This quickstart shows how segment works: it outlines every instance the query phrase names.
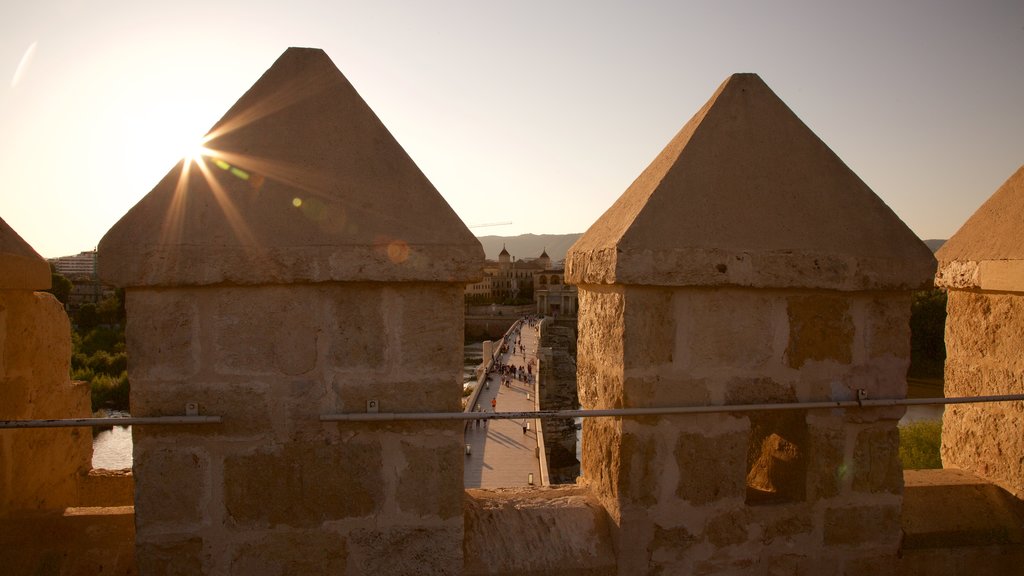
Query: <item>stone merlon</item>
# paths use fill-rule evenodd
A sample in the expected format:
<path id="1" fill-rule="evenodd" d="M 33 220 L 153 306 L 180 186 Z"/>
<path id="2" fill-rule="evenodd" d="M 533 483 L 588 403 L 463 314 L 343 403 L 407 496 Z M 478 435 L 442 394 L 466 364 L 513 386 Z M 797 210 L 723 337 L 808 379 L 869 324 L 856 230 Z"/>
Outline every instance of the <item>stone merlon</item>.
<path id="1" fill-rule="evenodd" d="M 567 260 L 567 280 L 577 284 L 631 284 L 693 286 L 799 287 L 843 290 L 912 289 L 930 285 L 936 264 L 928 247 L 754 74 L 733 74 L 726 81 L 623 194 L 573 246 Z"/>
<path id="2" fill-rule="evenodd" d="M 344 281 L 413 281 L 467 283 L 480 279 L 484 251 L 475 238 L 322 49 L 289 48 L 207 134 L 203 145 L 210 152 L 200 161 L 183 160 L 106 234 L 99 245 L 99 273 L 105 281 L 122 286 L 152 286 L 229 284 L 244 285 Z"/>
<path id="3" fill-rule="evenodd" d="M 0 290 L 48 290 L 51 286 L 51 275 L 48 263 L 2 219 L 0 219 Z"/>
<path id="4" fill-rule="evenodd" d="M 1024 220 L 1024 166 L 1022 166 L 983 204 L 943 246 L 938 252 L 939 268 L 936 278 L 936 284 L 947 288 L 1024 292 L 1024 235 L 1021 231 L 1021 224 Z"/>

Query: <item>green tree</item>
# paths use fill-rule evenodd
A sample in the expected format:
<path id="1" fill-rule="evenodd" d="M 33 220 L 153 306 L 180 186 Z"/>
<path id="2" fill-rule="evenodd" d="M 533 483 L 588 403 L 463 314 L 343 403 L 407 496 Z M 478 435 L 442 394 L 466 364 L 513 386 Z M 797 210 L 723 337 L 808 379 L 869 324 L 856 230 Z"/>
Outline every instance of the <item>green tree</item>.
<path id="1" fill-rule="evenodd" d="M 72 282 L 58 272 L 53 264 L 50 264 L 51 274 L 51 288 L 46 291 L 52 294 L 66 307 L 71 292 L 73 288 Z"/>
<path id="2" fill-rule="evenodd" d="M 78 328 L 86 333 L 98 325 L 100 320 L 96 305 L 92 303 L 86 303 L 80 306 L 75 318 Z"/>
<path id="3" fill-rule="evenodd" d="M 911 360 L 908 376 L 916 378 L 943 378 L 944 363 L 946 355 L 944 336 L 945 328 L 947 293 L 939 288 L 914 293 L 910 323 L 911 333 Z"/>
<path id="4" fill-rule="evenodd" d="M 123 290 L 118 290 L 115 294 L 101 301 L 97 307 L 97 311 L 100 322 L 109 325 L 122 324 L 125 317 L 125 312 L 123 298 Z"/>

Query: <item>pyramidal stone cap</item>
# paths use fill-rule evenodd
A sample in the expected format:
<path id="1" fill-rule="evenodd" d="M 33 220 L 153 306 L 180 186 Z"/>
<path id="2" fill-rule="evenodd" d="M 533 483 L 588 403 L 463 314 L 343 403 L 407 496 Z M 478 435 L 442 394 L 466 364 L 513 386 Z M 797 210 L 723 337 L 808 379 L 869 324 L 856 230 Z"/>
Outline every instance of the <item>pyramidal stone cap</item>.
<path id="1" fill-rule="evenodd" d="M 0 217 L 0 290 L 48 290 L 51 286 L 51 271 L 48 263 Z"/>
<path id="2" fill-rule="evenodd" d="M 787 287 L 845 290 L 914 289 L 931 284 L 936 265 L 930 249 L 754 74 L 735 74 L 728 78 L 637 179 L 570 249 L 566 266 L 568 281 L 578 284 L 633 284 L 637 285 Z"/>
<path id="3" fill-rule="evenodd" d="M 948 288 L 1024 292 L 1024 210 L 1024 166 L 1021 166 L 962 226 L 938 251 L 939 268 L 935 281 L 936 285 Z"/>
<path id="4" fill-rule="evenodd" d="M 244 285 L 339 281 L 430 281 L 468 283 L 480 279 L 484 254 L 481 245 L 325 53 L 319 49 L 289 48 L 210 130 L 203 145 L 210 152 L 199 161 L 183 160 L 109 230 L 98 246 L 98 270 L 104 281 L 120 286 L 160 286 L 228 284 Z"/>

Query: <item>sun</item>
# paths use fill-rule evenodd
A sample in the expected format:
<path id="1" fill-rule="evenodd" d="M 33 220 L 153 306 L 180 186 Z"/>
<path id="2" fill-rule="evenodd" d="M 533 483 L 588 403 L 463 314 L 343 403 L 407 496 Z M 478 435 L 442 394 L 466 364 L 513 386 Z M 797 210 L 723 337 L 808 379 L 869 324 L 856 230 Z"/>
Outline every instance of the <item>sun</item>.
<path id="1" fill-rule="evenodd" d="M 211 156 L 212 151 L 204 146 L 207 140 L 208 139 L 204 138 L 192 144 L 186 151 L 183 158 L 190 164 L 194 163 L 198 164 L 205 157 Z"/>

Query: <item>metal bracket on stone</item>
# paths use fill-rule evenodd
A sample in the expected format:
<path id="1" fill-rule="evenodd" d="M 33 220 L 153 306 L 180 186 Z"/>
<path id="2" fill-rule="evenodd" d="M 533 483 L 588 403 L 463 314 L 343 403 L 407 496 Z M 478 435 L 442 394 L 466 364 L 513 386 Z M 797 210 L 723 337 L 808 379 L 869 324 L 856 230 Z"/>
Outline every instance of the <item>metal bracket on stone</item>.
<path id="1" fill-rule="evenodd" d="M 199 416 L 199 406 L 198 402 L 189 402 L 185 404 L 185 416 Z"/>
<path id="2" fill-rule="evenodd" d="M 379 413 L 379 402 L 375 399 L 371 399 L 366 401 L 366 413 Z"/>
<path id="3" fill-rule="evenodd" d="M 863 407 L 863 401 L 867 399 L 867 394 L 866 389 L 862 388 L 857 388 L 857 401 L 860 406 Z"/>

